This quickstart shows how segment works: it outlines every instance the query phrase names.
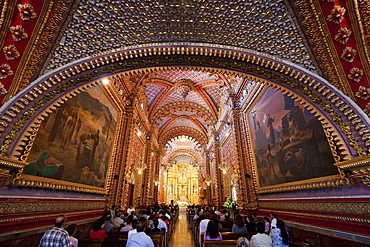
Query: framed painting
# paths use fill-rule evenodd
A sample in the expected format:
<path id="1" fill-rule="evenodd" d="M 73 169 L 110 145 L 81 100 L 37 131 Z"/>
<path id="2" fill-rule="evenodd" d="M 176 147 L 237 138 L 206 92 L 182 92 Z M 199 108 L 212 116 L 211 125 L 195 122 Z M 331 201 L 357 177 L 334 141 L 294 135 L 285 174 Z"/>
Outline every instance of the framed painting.
<path id="1" fill-rule="evenodd" d="M 87 89 L 73 97 L 60 106 L 47 117 L 41 124 L 28 157 L 28 165 L 25 166 L 23 174 L 64 181 L 65 182 L 81 184 L 97 187 L 104 188 L 112 150 L 116 129 L 117 111 L 99 86 L 95 86 Z"/>
<path id="2" fill-rule="evenodd" d="M 267 88 L 249 111 L 248 118 L 253 146 L 256 172 L 258 176 L 258 183 L 260 188 L 279 186 L 289 183 L 296 183 L 322 177 L 334 175 L 338 175 L 338 169 L 334 164 L 335 162 L 323 128 L 319 120 L 304 106 L 290 97 L 272 88 Z"/>

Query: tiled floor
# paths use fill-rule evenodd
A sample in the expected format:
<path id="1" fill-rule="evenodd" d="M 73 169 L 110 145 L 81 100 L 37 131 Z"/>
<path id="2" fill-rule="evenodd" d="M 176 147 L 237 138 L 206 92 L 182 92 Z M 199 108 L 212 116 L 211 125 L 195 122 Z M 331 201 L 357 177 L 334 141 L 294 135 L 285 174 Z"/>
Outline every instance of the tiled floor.
<path id="1" fill-rule="evenodd" d="M 180 208 L 179 217 L 179 218 L 176 224 L 175 230 L 170 239 L 168 247 L 193 247 L 194 245 L 191 232 L 189 228 L 188 223 L 186 217 L 186 213 L 185 208 Z"/>

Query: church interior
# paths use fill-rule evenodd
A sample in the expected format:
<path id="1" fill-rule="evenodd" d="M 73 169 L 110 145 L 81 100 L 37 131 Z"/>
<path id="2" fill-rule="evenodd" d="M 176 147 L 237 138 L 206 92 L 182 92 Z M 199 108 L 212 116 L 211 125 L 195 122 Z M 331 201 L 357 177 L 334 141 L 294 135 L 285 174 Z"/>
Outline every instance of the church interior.
<path id="1" fill-rule="evenodd" d="M 51 227 L 56 216 L 66 214 L 70 223 L 87 227 L 114 204 L 125 211 L 132 203 L 136 209 L 155 205 L 178 205 L 182 211 L 192 205 L 223 207 L 232 205 L 235 212 L 265 216 L 272 212 L 284 220 L 294 238 L 313 246 L 370 246 L 370 82 L 370 4 L 368 0 L 211 0 L 2 0 L 0 4 L 0 237 L 0 246 L 36 246 L 43 233 Z"/>

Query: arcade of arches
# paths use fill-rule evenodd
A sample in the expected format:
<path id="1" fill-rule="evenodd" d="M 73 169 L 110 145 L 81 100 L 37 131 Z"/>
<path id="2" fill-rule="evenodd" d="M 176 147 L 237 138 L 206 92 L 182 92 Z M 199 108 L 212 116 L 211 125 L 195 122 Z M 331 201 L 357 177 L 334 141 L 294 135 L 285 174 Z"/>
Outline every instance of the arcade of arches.
<path id="1" fill-rule="evenodd" d="M 1 2 L 0 43 L 0 99 L 2 103 L 0 113 L 0 241 L 13 241 L 38 236 L 52 225 L 49 220 L 60 214 L 68 214 L 68 221 L 83 225 L 92 222 L 114 203 L 124 209 L 131 203 L 138 209 L 158 202 L 166 204 L 223 206 L 227 199 L 237 202 L 239 211 L 246 214 L 254 212 L 264 216 L 274 210 L 300 238 L 321 238 L 321 246 L 328 246 L 339 239 L 353 242 L 354 246 L 366 246 L 370 241 L 370 167 L 369 38 L 369 1 L 321 0 L 222 1 L 129 1 L 61 0 L 55 1 L 18 0 Z"/>

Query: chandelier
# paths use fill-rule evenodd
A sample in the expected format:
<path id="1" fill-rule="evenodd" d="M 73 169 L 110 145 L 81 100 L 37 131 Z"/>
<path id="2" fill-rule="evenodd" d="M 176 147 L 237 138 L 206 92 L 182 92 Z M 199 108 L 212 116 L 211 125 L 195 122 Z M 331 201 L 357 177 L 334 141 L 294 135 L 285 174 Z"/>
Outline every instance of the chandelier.
<path id="1" fill-rule="evenodd" d="M 141 161 L 139 164 L 135 164 L 135 168 L 138 172 L 138 174 L 142 174 L 142 173 L 147 167 L 147 165 L 143 163 L 142 158 Z"/>

